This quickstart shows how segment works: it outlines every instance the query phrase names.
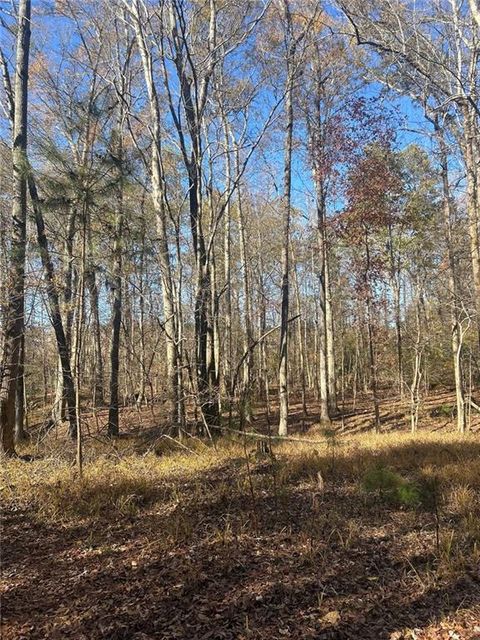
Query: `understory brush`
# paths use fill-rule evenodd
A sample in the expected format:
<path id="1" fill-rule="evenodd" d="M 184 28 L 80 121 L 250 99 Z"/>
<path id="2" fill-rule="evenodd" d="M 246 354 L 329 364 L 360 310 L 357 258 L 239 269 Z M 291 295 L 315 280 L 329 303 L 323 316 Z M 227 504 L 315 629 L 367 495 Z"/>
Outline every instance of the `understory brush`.
<path id="1" fill-rule="evenodd" d="M 336 522 L 334 539 L 349 547 L 355 539 L 359 522 L 349 519 L 350 525 L 343 525 L 342 502 L 351 501 L 367 521 L 373 504 L 377 511 L 408 510 L 425 514 L 426 530 L 439 562 L 450 567 L 464 566 L 480 555 L 480 442 L 478 437 L 435 433 L 419 437 L 397 434 L 368 434 L 345 438 L 329 434 L 313 443 L 305 435 L 305 441 L 275 443 L 272 452 L 258 459 L 255 439 L 222 438 L 213 445 L 194 441 L 179 445 L 165 441 L 143 444 L 137 440 L 93 442 L 87 449 L 84 473 L 80 480 L 73 465 L 74 451 L 59 442 L 49 442 L 30 463 L 20 459 L 9 460 L 2 466 L 2 502 L 31 511 L 37 519 L 47 522 L 71 522 L 104 519 L 111 521 L 140 517 L 143 512 L 163 513 L 162 527 L 166 538 L 175 541 L 191 539 L 199 522 L 213 521 L 209 528 L 214 539 L 229 540 L 248 523 L 256 527 L 268 517 L 277 518 L 282 510 L 288 514 L 293 503 L 300 511 L 294 526 L 324 535 L 328 523 Z M 338 493 L 340 487 L 348 487 L 348 492 Z M 328 507 L 323 504 L 324 496 L 329 496 Z"/>

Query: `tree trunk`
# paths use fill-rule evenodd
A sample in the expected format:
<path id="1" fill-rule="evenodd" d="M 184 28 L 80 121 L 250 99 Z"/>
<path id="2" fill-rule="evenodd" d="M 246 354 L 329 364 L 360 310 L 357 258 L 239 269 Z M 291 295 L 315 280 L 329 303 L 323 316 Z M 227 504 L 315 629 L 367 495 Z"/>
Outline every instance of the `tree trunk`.
<path id="1" fill-rule="evenodd" d="M 464 122 L 464 154 L 467 179 L 467 210 L 469 225 L 468 224 L 470 243 L 470 247 L 477 316 L 477 322 L 478 340 L 480 344 L 480 255 L 479 232 L 478 227 L 479 223 L 478 210 L 479 203 L 477 197 L 479 189 L 476 164 L 477 160 L 475 150 L 475 116 L 472 112 L 471 106 L 466 103 L 463 108 Z"/>
<path id="2" fill-rule="evenodd" d="M 220 385 L 220 353 L 221 347 L 220 343 L 219 304 L 219 297 L 217 285 L 217 267 L 216 262 L 215 247 L 212 245 L 211 256 L 211 296 L 209 343 L 209 358 L 212 363 L 211 368 L 211 380 L 213 387 L 219 391 Z M 216 400 L 219 416 L 221 413 L 221 395 L 218 391 Z"/>
<path id="3" fill-rule="evenodd" d="M 246 220 L 242 197 L 241 184 L 239 183 L 237 187 L 238 217 L 238 227 L 240 250 L 240 256 L 241 270 L 243 282 L 244 304 L 244 324 L 245 328 L 244 339 L 244 353 L 248 351 L 248 356 L 244 359 L 243 372 L 242 391 L 243 403 L 243 416 L 246 422 L 250 423 L 253 417 L 252 412 L 251 400 L 254 359 L 253 350 L 251 348 L 253 341 L 253 337 L 250 278 L 248 262 L 248 256 L 246 226 Z M 236 174 L 239 175 L 240 169 L 240 159 L 238 146 L 235 147 L 235 162 Z"/>
<path id="4" fill-rule="evenodd" d="M 334 331 L 332 302 L 329 255 L 328 244 L 325 237 L 324 242 L 325 252 L 324 250 L 325 270 L 325 318 L 326 340 L 327 365 L 328 387 L 328 395 L 329 415 L 331 416 L 338 412 L 337 400 L 336 377 L 335 355 L 334 346 Z M 323 232 L 326 237 L 326 229 L 324 224 Z"/>
<path id="5" fill-rule="evenodd" d="M 268 371 L 268 348 L 267 337 L 260 344 L 260 364 L 262 385 L 261 385 L 266 408 L 267 423 L 270 425 L 270 393 Z M 259 320 L 259 334 L 264 335 L 267 330 L 267 320 L 266 295 L 264 281 L 264 265 L 262 256 L 260 252 L 259 259 L 258 271 L 259 289 L 259 305 L 260 309 Z"/>
<path id="6" fill-rule="evenodd" d="M 161 153 L 162 146 L 161 129 L 161 118 L 157 92 L 152 69 L 152 58 L 147 46 L 143 30 L 138 1 L 133 2 L 134 8 L 134 27 L 141 56 L 145 82 L 148 93 L 151 122 L 150 128 L 152 137 L 151 154 L 152 199 L 156 217 L 159 248 L 158 252 L 162 283 L 162 296 L 164 315 L 163 328 L 166 340 L 167 380 L 167 384 L 170 407 L 170 418 L 173 423 L 176 419 L 178 400 L 177 343 L 176 316 L 172 270 L 168 244 L 167 217 L 165 198 L 165 187 Z"/>
<path id="7" fill-rule="evenodd" d="M 457 304 L 459 300 L 455 258 L 452 239 L 452 204 L 448 174 L 448 154 L 443 134 L 438 124 L 438 120 L 434 120 L 434 124 L 440 155 L 440 162 L 442 186 L 442 200 L 443 224 L 448 256 L 448 278 L 450 299 L 451 339 L 456 396 L 457 418 L 457 428 L 462 434 L 466 429 L 465 393 L 462 366 L 462 350 L 461 329 L 459 321 Z"/>
<path id="8" fill-rule="evenodd" d="M 388 224 L 389 244 L 390 274 L 390 280 L 393 296 L 394 318 L 396 333 L 397 367 L 397 381 L 400 398 L 403 398 L 403 346 L 401 322 L 400 280 L 400 270 L 396 263 L 393 242 L 393 232 L 392 225 Z"/>
<path id="9" fill-rule="evenodd" d="M 73 317 L 73 309 L 72 300 L 74 296 L 75 284 L 73 262 L 74 264 L 74 241 L 76 229 L 76 208 L 72 206 L 69 210 L 67 230 L 67 235 L 65 240 L 64 253 L 65 266 L 64 271 L 63 302 L 61 306 L 63 307 L 62 313 L 65 330 L 65 337 L 68 350 L 71 358 L 71 348 Z M 55 423 L 66 419 L 66 401 L 64 393 L 62 365 L 59 358 L 57 369 L 56 387 L 55 396 L 52 408 L 52 418 Z"/>
<path id="10" fill-rule="evenodd" d="M 326 250 L 324 228 L 324 216 L 323 193 L 321 187 L 317 184 L 317 218 L 317 236 L 319 259 L 319 303 L 317 323 L 318 347 L 318 379 L 319 395 L 320 423 L 329 425 L 330 421 L 330 413 L 328 371 L 327 340 L 326 292 L 326 260 L 325 256 Z"/>
<path id="11" fill-rule="evenodd" d="M 137 405 L 146 404 L 146 375 L 147 365 L 145 337 L 145 253 L 146 249 L 145 244 L 145 219 L 142 211 L 142 239 L 141 254 L 139 260 L 139 323 L 140 343 L 139 366 L 139 389 L 137 401 Z"/>
<path id="12" fill-rule="evenodd" d="M 296 335 L 297 339 L 297 347 L 299 358 L 299 362 L 302 404 L 303 415 L 307 417 L 308 413 L 306 402 L 306 355 L 304 350 L 302 312 L 300 290 L 298 279 L 298 274 L 295 256 L 292 249 L 293 273 L 294 288 L 296 308 L 296 314 L 298 315 L 298 319 Z"/>
<path id="13" fill-rule="evenodd" d="M 413 301 L 415 312 L 416 333 L 413 346 L 414 352 L 414 356 L 412 380 L 410 390 L 410 410 L 411 432 L 413 434 L 417 432 L 418 426 L 418 418 L 420 402 L 420 386 L 422 375 L 422 331 L 420 298 L 421 298 L 419 283 L 417 283 L 415 288 L 416 292 L 414 296 Z"/>
<path id="14" fill-rule="evenodd" d="M 223 365 L 225 386 L 229 406 L 233 401 L 232 393 L 233 373 L 233 345 L 232 322 L 232 295 L 231 262 L 231 200 L 228 196 L 231 190 L 231 155 L 229 147 L 229 129 L 227 120 L 222 109 L 222 121 L 224 129 L 225 147 L 225 192 L 228 198 L 225 209 L 224 216 L 224 271 L 225 293 L 224 315 L 225 323 L 225 330 L 224 367 Z"/>
<path id="15" fill-rule="evenodd" d="M 118 122 L 118 144 L 115 150 L 115 155 L 118 164 L 117 168 L 118 180 L 116 199 L 113 257 L 114 259 L 112 285 L 113 302 L 112 313 L 112 333 L 110 355 L 110 393 L 107 435 L 114 437 L 119 435 L 119 373 L 120 351 L 120 335 L 122 319 L 122 278 L 123 248 L 122 244 L 123 236 L 124 207 L 123 200 L 123 102 L 120 111 Z M 142 370 L 142 381 L 146 373 Z M 143 290 L 140 295 L 143 297 Z"/>
<path id="16" fill-rule="evenodd" d="M 50 255 L 41 206 L 34 179 L 30 169 L 28 176 L 28 184 L 30 196 L 32 203 L 37 231 L 37 239 L 47 287 L 47 295 L 52 325 L 54 329 L 59 356 L 62 368 L 63 380 L 63 386 L 66 399 L 69 424 L 69 435 L 74 439 L 77 434 L 77 426 L 76 409 L 75 390 L 70 361 L 70 350 L 67 342 L 62 319 L 58 292 L 56 286 L 56 281 L 54 267 Z"/>
<path id="17" fill-rule="evenodd" d="M 322 86 L 320 73 L 318 69 L 313 104 L 313 117 L 309 122 L 308 130 L 309 134 L 310 159 L 316 198 L 317 222 L 316 232 L 318 253 L 318 271 L 319 293 L 316 329 L 316 353 L 318 361 L 317 376 L 317 383 L 320 418 L 320 423 L 328 425 L 330 421 L 330 409 L 331 401 L 329 392 L 331 384 L 332 367 L 330 363 L 330 357 L 333 347 L 333 337 L 330 330 L 331 326 L 327 311 L 331 311 L 328 292 L 329 282 L 327 267 L 328 263 L 326 235 L 326 189 L 323 174 L 322 160 L 323 148 L 321 106 L 322 108 Z M 337 404 L 333 396 L 333 404 Z"/>
<path id="18" fill-rule="evenodd" d="M 13 164 L 13 177 L 12 232 L 10 249 L 8 291 L 5 319 L 4 339 L 1 365 L 0 392 L 0 453 L 10 456 L 15 454 L 14 442 L 15 424 L 15 400 L 17 387 L 19 383 L 19 369 L 22 339 L 24 334 L 25 278 L 26 223 L 27 215 L 27 127 L 29 52 L 30 48 L 30 26 L 31 4 L 30 0 L 20 0 L 18 11 L 18 21 L 14 86 L 13 131 L 12 158 Z"/>
<path id="19" fill-rule="evenodd" d="M 21 339 L 16 390 L 15 411 L 15 442 L 19 443 L 27 439 L 27 434 L 25 430 L 26 408 L 25 383 L 25 334 L 24 332 Z"/>
<path id="20" fill-rule="evenodd" d="M 370 384 L 372 391 L 374 407 L 375 424 L 375 432 L 380 432 L 381 423 L 380 418 L 380 413 L 378 392 L 377 361 L 375 339 L 375 331 L 373 323 L 372 308 L 372 293 L 370 279 L 370 251 L 368 235 L 368 231 L 365 230 L 364 243 L 365 241 L 365 252 L 366 264 L 365 268 L 366 308 L 366 314 L 368 337 L 368 346 L 370 370 Z"/>
<path id="21" fill-rule="evenodd" d="M 87 218 L 85 209 L 82 218 L 82 238 L 77 303 L 74 338 L 72 348 L 72 367 L 74 378 L 75 400 L 76 436 L 76 461 L 80 479 L 82 477 L 83 469 L 83 438 L 81 420 L 81 389 L 82 353 L 85 319 L 85 301 L 87 266 Z"/>
<path id="22" fill-rule="evenodd" d="M 291 203 L 291 178 L 293 127 L 293 95 L 295 43 L 293 39 L 291 14 L 288 0 L 284 0 L 284 14 L 289 41 L 286 62 L 285 130 L 283 191 L 282 204 L 282 228 L 281 275 L 281 315 L 278 380 L 279 384 L 279 420 L 278 433 L 282 436 L 287 435 L 288 429 L 288 325 L 289 303 L 289 277 L 290 267 L 289 262 Z"/>
<path id="23" fill-rule="evenodd" d="M 103 364 L 101 344 L 101 329 L 99 311 L 99 296 L 95 270 L 89 265 L 85 276 L 86 284 L 89 294 L 90 310 L 92 321 L 91 331 L 92 335 L 94 358 L 93 403 L 93 407 L 102 406 L 104 403 L 104 379 Z"/>

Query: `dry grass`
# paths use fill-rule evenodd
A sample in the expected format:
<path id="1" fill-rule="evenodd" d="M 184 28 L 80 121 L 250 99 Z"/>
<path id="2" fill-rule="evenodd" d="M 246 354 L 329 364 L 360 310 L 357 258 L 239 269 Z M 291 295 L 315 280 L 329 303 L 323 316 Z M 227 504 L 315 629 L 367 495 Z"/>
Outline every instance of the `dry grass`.
<path id="1" fill-rule="evenodd" d="M 260 476 L 248 477 L 243 441 L 226 438 L 213 447 L 194 441 L 188 443 L 188 450 L 166 441 L 144 447 L 139 439 L 118 440 L 115 444 L 92 440 L 88 443 L 83 479 L 79 479 L 73 462 L 74 452 L 61 441 L 46 442 L 41 456 L 27 463 L 20 459 L 8 461 L 3 468 L 1 489 L 4 500 L 31 507 L 40 518 L 54 520 L 131 515 L 160 503 L 176 501 L 186 481 L 197 480 L 188 487 L 202 486 L 202 474 L 239 460 L 244 472 L 237 479 L 237 490 L 247 493 L 266 481 Z M 417 436 L 399 433 L 379 434 L 363 433 L 346 438 L 317 436 L 319 443 L 288 442 L 275 445 L 270 467 L 277 489 L 287 489 L 303 481 L 316 481 L 318 471 L 327 482 L 352 482 L 361 490 L 362 477 L 373 468 L 389 469 L 413 480 L 434 480 L 439 490 L 439 500 L 450 516 L 469 521 L 468 528 L 475 532 L 479 508 L 480 476 L 480 441 L 477 435 L 460 436 L 452 433 L 430 433 Z M 246 443 L 250 470 L 257 464 L 254 439 Z M 32 449 L 25 449 L 24 454 L 31 453 Z"/>
<path id="2" fill-rule="evenodd" d="M 240 449 L 231 443 L 216 449 L 194 444 L 189 450 L 162 443 L 158 446 L 150 447 L 141 454 L 132 452 L 141 442 L 135 441 L 119 442 L 93 442 L 88 451 L 81 480 L 73 463 L 74 451 L 64 442 L 46 444 L 44 454 L 26 463 L 23 459 L 14 459 L 6 462 L 1 473 L 1 492 L 5 501 L 14 501 L 20 506 L 32 508 L 39 519 L 47 521 L 68 521 L 75 519 L 124 516 L 133 515 L 139 510 L 165 502 L 175 500 L 176 493 L 181 491 L 182 482 L 222 464 L 233 457 Z M 22 455 L 30 455 L 30 449 L 26 448 Z"/>

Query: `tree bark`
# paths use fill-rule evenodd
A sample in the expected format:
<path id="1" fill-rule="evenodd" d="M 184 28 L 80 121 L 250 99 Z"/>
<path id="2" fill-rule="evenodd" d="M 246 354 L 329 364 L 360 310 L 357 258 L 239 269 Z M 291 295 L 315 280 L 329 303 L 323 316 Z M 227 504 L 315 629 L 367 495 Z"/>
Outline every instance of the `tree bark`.
<path id="1" fill-rule="evenodd" d="M 68 219 L 67 232 L 64 249 L 64 257 L 65 263 L 63 276 L 64 280 L 62 305 L 63 309 L 62 313 L 65 330 L 65 337 L 68 350 L 71 357 L 71 348 L 73 317 L 73 309 L 72 300 L 74 296 L 74 270 L 73 266 L 74 260 L 74 241 L 76 229 L 76 222 L 77 214 L 76 209 L 73 205 L 69 210 Z M 62 364 L 59 358 L 57 369 L 57 376 L 55 396 L 52 411 L 52 418 L 55 423 L 66 419 L 66 401 L 64 393 Z"/>
<path id="2" fill-rule="evenodd" d="M 372 390 L 374 409 L 374 424 L 376 433 L 380 432 L 381 423 L 380 418 L 380 407 L 378 393 L 378 382 L 377 363 L 375 339 L 375 330 L 373 322 L 372 307 L 372 289 L 370 281 L 370 248 L 369 244 L 368 231 L 365 230 L 364 238 L 365 254 L 365 275 L 364 279 L 366 300 L 365 301 L 368 338 L 368 347 L 370 371 L 370 385 Z"/>
<path id="3" fill-rule="evenodd" d="M 292 249 L 293 273 L 294 292 L 295 296 L 296 312 L 298 316 L 298 322 L 296 326 L 297 348 L 299 359 L 299 374 L 301 385 L 302 408 L 304 417 L 308 415 L 306 400 L 306 354 L 304 348 L 303 331 L 302 310 L 297 264 L 293 250 Z"/>
<path id="4" fill-rule="evenodd" d="M 287 435 L 288 429 L 288 336 L 289 292 L 289 280 L 290 266 L 289 261 L 290 245 L 291 197 L 291 175 L 293 132 L 293 93 L 295 44 L 292 31 L 293 27 L 289 4 L 289 0 L 284 0 L 284 15 L 286 26 L 288 42 L 286 61 L 285 129 L 283 190 L 282 203 L 282 228 L 281 273 L 281 316 L 278 377 L 279 387 L 279 417 L 278 434 L 282 436 Z"/>
<path id="5" fill-rule="evenodd" d="M 5 327 L 0 376 L 0 453 L 10 456 L 15 454 L 14 438 L 15 428 L 15 401 L 17 386 L 24 381 L 19 379 L 22 338 L 24 334 L 25 296 L 25 265 L 27 202 L 27 127 L 28 105 L 28 77 L 29 69 L 31 0 L 20 0 L 18 11 L 18 24 L 16 46 L 16 56 L 13 101 L 13 141 L 12 148 L 13 176 L 12 233 L 10 249 L 8 291 L 8 295 L 5 316 Z"/>
<path id="6" fill-rule="evenodd" d="M 324 236 L 325 286 L 325 318 L 326 340 L 327 365 L 328 387 L 328 403 L 330 416 L 338 412 L 337 399 L 336 376 L 335 354 L 334 345 L 334 334 L 333 311 L 331 287 L 329 254 L 326 236 L 326 227 L 324 223 L 323 231 Z"/>
<path id="7" fill-rule="evenodd" d="M 26 440 L 28 435 L 25 430 L 26 408 L 25 379 L 25 332 L 24 332 L 21 339 L 20 355 L 19 360 L 16 390 L 15 411 L 15 442 L 19 443 Z"/>
<path id="8" fill-rule="evenodd" d="M 119 129 L 118 136 L 118 143 L 116 151 L 118 180 L 116 199 L 113 255 L 114 259 L 112 285 L 112 291 L 113 297 L 110 360 L 110 394 L 107 432 L 109 436 L 118 436 L 119 432 L 119 374 L 120 352 L 120 337 L 122 318 L 122 277 L 123 249 L 122 245 L 124 212 L 123 197 L 123 146 L 122 142 L 123 114 L 122 107 L 118 125 Z M 142 370 L 142 381 L 146 373 Z"/>
<path id="9" fill-rule="evenodd" d="M 69 424 L 69 436 L 76 439 L 77 433 L 76 398 L 70 360 L 70 352 L 65 333 L 61 313 L 58 291 L 56 285 L 55 272 L 48 245 L 41 205 L 33 175 L 29 169 L 28 180 L 28 185 L 37 231 L 37 239 L 47 287 L 47 295 L 52 325 L 55 333 L 57 346 L 63 374 L 63 386 L 66 399 Z"/>
<path id="10" fill-rule="evenodd" d="M 318 255 L 318 273 L 319 293 L 316 329 L 316 353 L 318 361 L 317 376 L 317 384 L 320 415 L 320 423 L 329 425 L 330 421 L 330 391 L 332 367 L 329 363 L 329 355 L 333 348 L 333 338 L 328 320 L 327 307 L 331 312 L 331 306 L 328 302 L 327 288 L 329 281 L 327 270 L 328 261 L 326 235 L 326 189 L 324 180 L 322 163 L 323 155 L 322 118 L 322 84 L 320 70 L 317 68 L 313 95 L 312 118 L 308 119 L 309 147 L 313 181 L 315 189 L 317 218 L 316 234 Z"/>
<path id="11" fill-rule="evenodd" d="M 418 427 L 418 419 L 420 400 L 420 386 L 422 375 L 422 326 L 420 312 L 420 288 L 418 282 L 415 288 L 416 292 L 413 301 L 415 312 L 416 334 L 413 346 L 414 350 L 413 372 L 410 390 L 410 409 L 411 433 L 416 434 Z"/>
<path id="12" fill-rule="evenodd" d="M 389 246 L 390 274 L 390 280 L 393 296 L 394 318 L 396 333 L 397 367 L 397 379 L 400 398 L 403 398 L 403 386 L 404 382 L 403 365 L 403 346 L 401 320 L 400 280 L 400 270 L 396 263 L 393 242 L 393 232 L 392 225 L 388 224 Z"/>
<path id="13" fill-rule="evenodd" d="M 448 171 L 448 154 L 444 138 L 437 119 L 434 122 L 435 132 L 440 155 L 440 162 L 442 189 L 442 202 L 443 224 L 448 256 L 448 268 L 449 298 L 451 326 L 451 334 L 452 356 L 454 372 L 457 414 L 457 428 L 462 434 L 466 429 L 465 393 L 462 366 L 462 349 L 461 330 L 458 313 L 458 305 L 459 297 L 455 258 L 452 239 L 452 202 L 450 190 Z"/>
<path id="14" fill-rule="evenodd" d="M 99 297 L 95 269 L 88 264 L 85 278 L 89 296 L 91 319 L 91 329 L 93 344 L 94 361 L 93 384 L 93 407 L 102 406 L 104 402 L 104 376 L 101 343 L 101 330 L 99 310 Z"/>
<path id="15" fill-rule="evenodd" d="M 134 0 L 133 5 L 135 35 L 142 59 L 143 72 L 148 94 L 151 123 L 150 127 L 152 140 L 151 151 L 151 163 L 152 199 L 156 217 L 159 248 L 159 257 L 162 285 L 162 297 L 164 313 L 163 327 L 166 340 L 167 383 L 170 406 L 170 419 L 175 422 L 177 415 L 179 388 L 178 390 L 177 351 L 177 328 L 174 289 L 171 263 L 168 243 L 167 220 L 167 215 L 164 192 L 165 188 L 161 152 L 162 147 L 161 126 L 161 117 L 156 86 L 153 75 L 152 63 L 152 56 L 148 49 L 143 30 L 138 0 Z"/>
<path id="16" fill-rule="evenodd" d="M 237 186 L 238 220 L 238 227 L 240 250 L 240 263 L 243 283 L 244 303 L 244 324 L 245 328 L 244 339 L 244 352 L 248 352 L 248 356 L 244 359 L 243 372 L 242 391 L 243 403 L 243 416 L 246 422 L 250 423 L 253 417 L 252 412 L 251 399 L 254 358 L 252 347 L 253 339 L 250 278 L 248 262 L 248 255 L 246 225 L 246 218 L 240 181 Z M 240 158 L 238 146 L 235 147 L 235 162 L 236 174 L 239 175 L 240 169 Z"/>
<path id="17" fill-rule="evenodd" d="M 468 226 L 470 242 L 470 248 L 472 268 L 475 291 L 475 299 L 477 315 L 477 322 L 478 340 L 480 344 L 480 255 L 479 232 L 478 228 L 479 222 L 478 211 L 479 203 L 477 198 L 479 189 L 476 162 L 477 160 L 475 150 L 475 116 L 469 104 L 465 103 L 463 107 L 464 133 L 464 154 L 467 179 L 467 202 Z"/>

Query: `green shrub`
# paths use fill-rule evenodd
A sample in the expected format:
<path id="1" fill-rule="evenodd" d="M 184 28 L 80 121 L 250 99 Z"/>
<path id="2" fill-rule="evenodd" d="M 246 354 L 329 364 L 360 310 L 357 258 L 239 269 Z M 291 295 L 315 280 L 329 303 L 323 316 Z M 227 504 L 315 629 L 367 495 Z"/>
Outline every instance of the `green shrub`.
<path id="1" fill-rule="evenodd" d="M 362 484 L 366 493 L 376 493 L 384 500 L 393 504 L 409 507 L 418 507 L 422 502 L 422 498 L 420 489 L 416 483 L 403 478 L 397 473 L 385 467 L 375 467 L 367 471 L 363 478 Z"/>
<path id="2" fill-rule="evenodd" d="M 403 481 L 405 482 L 399 486 L 397 490 L 397 497 L 398 503 L 404 506 L 409 507 L 415 507 L 419 506 L 422 502 L 422 497 L 421 492 L 418 486 L 413 483 L 407 481 Z"/>
<path id="3" fill-rule="evenodd" d="M 383 495 L 394 494 L 402 482 L 401 476 L 395 472 L 385 467 L 376 467 L 368 470 L 365 473 L 362 481 L 363 487 L 367 493 L 372 493 L 377 492 Z"/>
<path id="4" fill-rule="evenodd" d="M 432 409 L 429 413 L 430 417 L 440 417 L 451 418 L 456 416 L 456 406 L 448 403 L 444 403 Z"/>

